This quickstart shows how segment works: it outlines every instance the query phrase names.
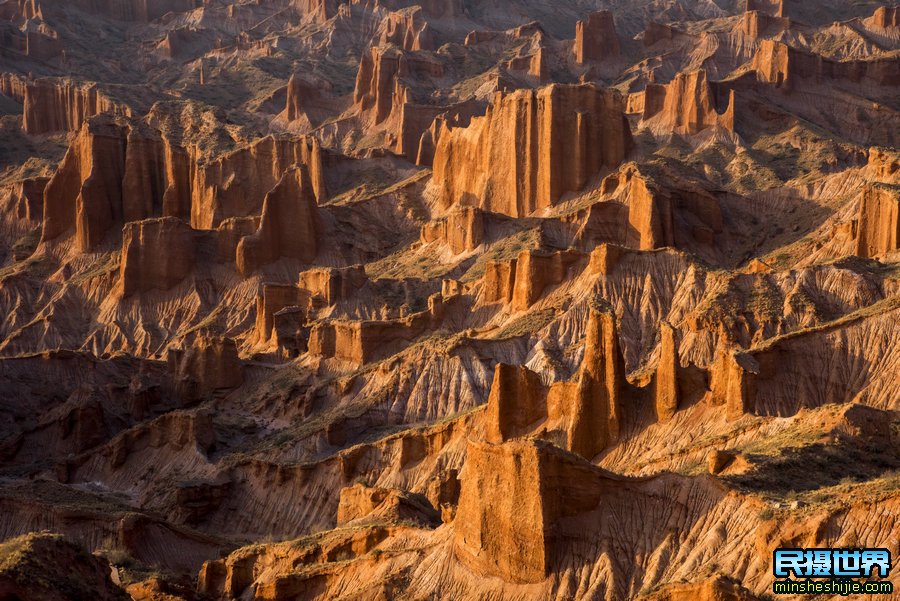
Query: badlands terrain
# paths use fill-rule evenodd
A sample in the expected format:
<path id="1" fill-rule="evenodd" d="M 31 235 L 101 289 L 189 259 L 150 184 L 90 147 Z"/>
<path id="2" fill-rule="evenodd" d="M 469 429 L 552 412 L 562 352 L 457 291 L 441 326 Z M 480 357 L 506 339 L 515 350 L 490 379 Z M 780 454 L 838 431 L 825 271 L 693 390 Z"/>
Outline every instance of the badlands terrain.
<path id="1" fill-rule="evenodd" d="M 773 549 L 780 547 L 884 547 L 900 551 L 900 7 L 870 0 L 0 0 L 0 542 L 0 599 L 7 601 L 582 600 L 745 601 L 771 598 Z M 889 576 L 900 590 L 900 567 Z"/>

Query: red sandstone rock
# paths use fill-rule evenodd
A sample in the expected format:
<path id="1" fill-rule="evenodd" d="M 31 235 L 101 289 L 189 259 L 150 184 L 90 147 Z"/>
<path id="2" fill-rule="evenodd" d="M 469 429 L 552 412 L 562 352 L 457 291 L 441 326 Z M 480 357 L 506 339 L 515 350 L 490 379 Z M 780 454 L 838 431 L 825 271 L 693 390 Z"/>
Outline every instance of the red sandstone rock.
<path id="1" fill-rule="evenodd" d="M 86 85 L 64 80 L 52 80 L 42 79 L 27 84 L 25 88 L 24 101 L 24 116 L 23 127 L 28 134 L 40 134 L 64 131 L 77 131 L 91 117 L 100 113 L 109 113 L 130 116 L 131 110 L 113 101 L 94 84 Z"/>
<path id="2" fill-rule="evenodd" d="M 382 31 L 379 45 L 393 44 L 407 51 L 430 50 L 435 50 L 431 29 L 423 15 L 424 10 L 416 5 L 409 9 L 389 14 L 382 25 Z"/>
<path id="3" fill-rule="evenodd" d="M 876 185 L 867 187 L 859 196 L 859 209 L 857 221 L 856 254 L 865 257 L 873 257 L 900 249 L 900 186 Z"/>
<path id="4" fill-rule="evenodd" d="M 655 400 L 656 412 L 658 421 L 663 422 L 667 421 L 673 417 L 679 408 L 678 375 L 679 364 L 678 349 L 675 329 L 669 323 L 663 322 L 660 325 L 660 357 L 655 376 Z"/>
<path id="5" fill-rule="evenodd" d="M 126 132 L 121 126 L 112 122 L 100 121 L 85 124 L 70 147 L 58 170 L 46 187 L 44 198 L 44 218 L 42 240 L 49 241 L 74 228 L 77 249 L 88 252 L 98 246 L 115 223 L 121 222 L 123 215 L 122 182 L 125 170 Z"/>
<path id="6" fill-rule="evenodd" d="M 578 21 L 576 25 L 575 52 L 576 62 L 580 64 L 617 57 L 620 53 L 620 44 L 613 20 L 613 14 L 609 11 L 600 11 L 590 14 L 586 21 Z"/>
<path id="7" fill-rule="evenodd" d="M 169 217 L 129 223 L 124 227 L 120 273 L 124 296 L 154 290 L 168 290 L 182 281 L 193 269 L 195 258 L 194 232 L 186 223 L 176 218 Z"/>
<path id="8" fill-rule="evenodd" d="M 667 85 L 649 84 L 645 93 L 646 99 L 641 122 L 649 122 L 657 128 L 685 134 L 695 134 L 709 127 L 721 127 L 732 132 L 734 128 L 734 100 L 732 92 L 727 105 L 719 112 L 712 89 L 707 79 L 706 72 L 702 70 L 689 73 L 680 73 Z"/>
<path id="9" fill-rule="evenodd" d="M 181 350 L 170 350 L 167 357 L 170 370 L 177 378 L 180 390 L 184 396 L 194 399 L 203 398 L 218 391 L 236 388 L 243 382 L 243 367 L 238 355 L 234 340 L 227 338 L 200 336 L 189 343 Z"/>
<path id="10" fill-rule="evenodd" d="M 447 245 L 455 255 L 465 252 L 474 250 L 484 241 L 484 215 L 479 209 L 471 207 L 463 207 L 443 219 L 422 226 L 420 237 L 423 243 L 439 241 Z"/>
<path id="11" fill-rule="evenodd" d="M 303 262 L 310 262 L 316 257 L 318 246 L 317 238 L 320 229 L 315 192 L 309 173 L 304 166 L 286 171 L 279 184 L 265 197 L 260 225 L 256 233 L 242 239 L 237 248 L 237 267 L 242 274 L 247 275 L 265 265 L 283 257 L 297 259 Z"/>
<path id="12" fill-rule="evenodd" d="M 536 92 L 523 90 L 506 95 L 498 92 L 485 117 L 474 118 L 468 128 L 442 129 L 435 153 L 434 166 L 434 182 L 444 208 L 454 204 L 476 205 L 486 210 L 519 217 L 553 206 L 565 193 L 579 190 L 604 166 L 610 167 L 620 164 L 631 146 L 631 135 L 624 116 L 624 102 L 617 94 L 588 85 L 569 86 L 551 85 Z"/>

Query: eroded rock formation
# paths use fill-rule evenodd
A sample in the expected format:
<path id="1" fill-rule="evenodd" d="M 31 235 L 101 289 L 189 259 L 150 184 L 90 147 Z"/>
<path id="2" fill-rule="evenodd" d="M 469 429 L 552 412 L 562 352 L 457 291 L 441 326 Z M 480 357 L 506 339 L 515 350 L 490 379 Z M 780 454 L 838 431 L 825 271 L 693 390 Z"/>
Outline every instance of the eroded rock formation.
<path id="1" fill-rule="evenodd" d="M 193 269 L 195 258 L 195 246 L 194 233 L 188 224 L 176 218 L 170 217 L 127 223 L 123 231 L 122 254 L 120 273 L 124 296 L 154 290 L 168 290 L 182 281 Z"/>
<path id="2" fill-rule="evenodd" d="M 248 275 L 266 264 L 282 258 L 290 258 L 309 263 L 316 257 L 318 245 L 317 238 L 321 229 L 314 186 L 308 170 L 302 166 L 289 169 L 272 191 L 267 194 L 263 204 L 261 221 L 257 232 L 242 239 L 237 248 L 237 267 L 242 274 Z"/>
<path id="3" fill-rule="evenodd" d="M 620 45 L 614 22 L 612 12 L 603 10 L 590 14 L 586 20 L 577 22 L 576 29 L 575 46 L 574 46 L 576 62 L 580 64 L 614 58 L 620 54 Z"/>
<path id="4" fill-rule="evenodd" d="M 102 113 L 109 113 L 130 116 L 131 110 L 112 100 L 94 84 L 81 84 L 66 80 L 40 79 L 25 85 L 23 129 L 30 134 L 41 134 L 66 131 L 78 131 L 90 117 Z"/>
<path id="5" fill-rule="evenodd" d="M 711 127 L 721 127 L 732 132 L 734 128 L 734 94 L 732 90 L 726 105 L 719 111 L 712 86 L 707 80 L 706 72 L 701 70 L 689 73 L 679 73 L 668 85 L 648 84 L 645 94 L 642 122 L 656 129 L 686 134 L 694 134 Z"/>
<path id="6" fill-rule="evenodd" d="M 448 207 L 453 204 L 476 205 L 488 211 L 519 217 L 553 206 L 566 193 L 579 190 L 604 167 L 614 167 L 624 159 L 631 145 L 630 131 L 624 117 L 624 102 L 617 94 L 588 85 L 552 85 L 537 91 L 524 90 L 507 94 L 497 93 L 485 117 L 475 117 L 467 128 L 442 128 L 434 157 L 434 183 L 442 205 Z"/>

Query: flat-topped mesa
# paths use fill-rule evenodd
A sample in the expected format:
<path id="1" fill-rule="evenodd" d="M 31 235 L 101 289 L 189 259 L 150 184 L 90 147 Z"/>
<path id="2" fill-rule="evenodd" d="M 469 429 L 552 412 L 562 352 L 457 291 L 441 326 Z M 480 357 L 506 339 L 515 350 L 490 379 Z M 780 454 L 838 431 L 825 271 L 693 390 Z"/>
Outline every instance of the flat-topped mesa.
<path id="1" fill-rule="evenodd" d="M 435 151 L 433 184 L 444 209 L 454 204 L 475 205 L 485 210 L 521 218 L 554 205 L 567 193 L 581 190 L 587 182 L 605 167 L 614 167 L 622 162 L 632 145 L 631 133 L 624 114 L 624 99 L 616 92 L 598 88 L 591 84 L 569 85 L 554 84 L 538 90 L 520 90 L 510 93 L 497 92 L 484 117 L 473 118 L 467 128 L 442 127 Z"/>
<path id="2" fill-rule="evenodd" d="M 155 290 L 167 290 L 175 286 L 187 277 L 193 269 L 195 258 L 195 245 L 194 232 L 186 222 L 173 217 L 160 218 L 127 223 L 124 228 L 120 270 L 123 296 L 127 297 L 134 294 Z"/>
<path id="3" fill-rule="evenodd" d="M 856 226 L 856 252 L 858 256 L 870 258 L 886 254 L 900 249 L 900 185 L 875 184 L 867 186 L 861 193 L 859 199 L 859 208 Z"/>
<path id="4" fill-rule="evenodd" d="M 253 234 L 242 239 L 237 248 L 236 261 L 239 272 L 246 276 L 263 266 L 283 258 L 292 258 L 309 264 L 319 252 L 317 238 L 321 229 L 314 187 L 308 170 L 302 165 L 285 171 L 280 181 L 265 197 L 259 229 Z"/>
<path id="5" fill-rule="evenodd" d="M 758 80 L 789 91 L 793 88 L 796 81 L 803 80 L 824 83 L 835 81 L 858 84 L 866 80 L 881 86 L 900 86 L 900 65 L 896 60 L 884 59 L 845 61 L 836 61 L 803 51 L 774 40 L 762 40 L 750 65 Z"/>
<path id="6" fill-rule="evenodd" d="M 475 250 L 483 243 L 485 231 L 484 214 L 480 209 L 472 207 L 462 207 L 442 219 L 423 225 L 421 229 L 420 240 L 425 244 L 437 241 L 447 245 L 454 254 L 459 254 Z"/>
<path id="7" fill-rule="evenodd" d="M 318 203 L 325 202 L 327 195 L 323 166 L 323 150 L 315 137 L 284 138 L 269 135 L 246 147 L 236 150 L 197 170 L 197 174 L 192 181 L 191 225 L 196 229 L 214 229 L 226 218 L 259 215 L 266 195 L 277 185 L 287 171 L 296 165 L 305 166 L 309 176 L 313 194 Z"/>
<path id="8" fill-rule="evenodd" d="M 618 57 L 621 52 L 620 44 L 611 12 L 605 10 L 591 13 L 587 19 L 576 23 L 576 34 L 574 48 L 576 63 L 581 64 Z"/>
<path id="9" fill-rule="evenodd" d="M 200 399 L 217 392 L 237 388 L 243 383 L 243 365 L 239 358 L 235 341 L 230 338 L 199 336 L 180 350 L 170 349 L 167 355 L 167 361 L 171 373 L 176 377 L 179 391 L 188 399 Z"/>
<path id="10" fill-rule="evenodd" d="M 584 257 L 582 253 L 575 251 L 558 251 L 547 255 L 533 250 L 523 250 L 516 259 L 505 261 L 488 261 L 482 281 L 481 302 L 486 303 L 502 302 L 509 305 L 513 311 L 523 311 L 532 306 L 543 294 L 547 287 L 557 285 L 565 281 L 568 269 Z"/>
<path id="11" fill-rule="evenodd" d="M 23 127 L 26 132 L 33 135 L 57 132 L 76 131 L 92 116 L 102 113 L 111 113 L 130 117 L 131 109 L 112 100 L 94 84 L 81 84 L 66 80 L 39 79 L 29 83 L 25 86 Z"/>
<path id="12" fill-rule="evenodd" d="M 388 357 L 401 351 L 422 335 L 440 326 L 444 319 L 445 307 L 441 292 L 430 296 L 427 301 L 427 309 L 398 319 L 355 321 L 335 320 L 318 322 L 312 328 L 309 334 L 308 348 L 311 355 L 324 358 L 334 358 L 360 365 L 371 363 Z"/>
<path id="13" fill-rule="evenodd" d="M 872 18 L 872 22 L 876 27 L 887 28 L 895 28 L 900 27 L 900 6 L 886 7 L 888 6 L 883 6 L 876 9 Z"/>
<path id="14" fill-rule="evenodd" d="M 567 546 L 564 534 L 558 531 L 560 518 L 594 510 L 597 506 L 603 493 L 616 484 L 612 481 L 604 482 L 600 470 L 583 460 L 533 440 L 517 440 L 498 445 L 470 441 L 467 448 L 458 510 L 454 522 L 454 539 L 455 555 L 468 567 L 477 573 L 495 576 L 512 583 L 535 583 L 544 581 L 553 569 L 555 550 Z"/>
<path id="15" fill-rule="evenodd" d="M 730 93 L 727 104 L 723 111 L 719 111 L 713 89 L 707 79 L 707 75 L 705 69 L 688 73 L 678 73 L 670 83 L 664 85 L 648 83 L 645 93 L 644 108 L 641 122 L 656 130 L 692 135 L 711 127 L 721 127 L 729 131 L 734 131 L 734 92 Z"/>
<path id="16" fill-rule="evenodd" d="M 424 10 L 417 5 L 405 10 L 390 13 L 382 22 L 379 46 L 391 44 L 408 51 L 436 50 L 431 29 L 424 17 Z"/>
<path id="17" fill-rule="evenodd" d="M 354 91 L 353 102 L 362 111 L 372 111 L 375 125 L 379 124 L 387 119 L 393 111 L 394 107 L 401 104 L 400 78 L 407 73 L 406 55 L 398 48 L 390 46 L 388 47 L 372 47 L 361 58 Z"/>

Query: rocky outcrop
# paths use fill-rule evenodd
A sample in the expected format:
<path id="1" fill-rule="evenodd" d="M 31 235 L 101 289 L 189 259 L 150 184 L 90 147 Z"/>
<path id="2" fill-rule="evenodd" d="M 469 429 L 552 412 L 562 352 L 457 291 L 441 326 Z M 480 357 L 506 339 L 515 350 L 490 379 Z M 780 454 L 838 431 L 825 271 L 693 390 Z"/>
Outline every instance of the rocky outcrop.
<path id="1" fill-rule="evenodd" d="M 576 34 L 574 47 L 576 62 L 582 64 L 618 57 L 621 51 L 620 44 L 611 12 L 606 10 L 593 13 L 584 21 L 578 21 L 576 25 Z"/>
<path id="2" fill-rule="evenodd" d="M 228 217 L 243 217 L 260 214 L 265 197 L 282 179 L 286 172 L 298 164 L 306 167 L 313 196 L 320 203 L 325 201 L 327 194 L 323 169 L 323 152 L 317 139 L 308 137 L 292 138 L 269 136 L 248 146 L 232 152 L 197 170 L 197 176 L 192 180 L 191 196 L 193 200 L 191 212 L 191 224 L 196 229 L 213 229 Z"/>
<path id="3" fill-rule="evenodd" d="M 125 297 L 152 290 L 167 290 L 175 286 L 190 274 L 193 269 L 195 258 L 194 232 L 189 225 L 177 218 L 169 217 L 128 223 L 124 228 L 120 272 L 122 290 Z"/>
<path id="4" fill-rule="evenodd" d="M 358 520 L 369 519 L 379 519 L 389 521 L 411 521 L 426 525 L 432 524 L 437 521 L 437 513 L 424 496 L 411 494 L 405 491 L 369 486 L 361 483 L 341 490 L 337 516 L 337 525 L 341 526 Z"/>
<path id="5" fill-rule="evenodd" d="M 315 307 L 321 306 L 326 307 L 332 306 L 344 300 L 350 300 L 368 281 L 364 267 L 360 265 L 346 268 L 317 268 L 299 273 L 298 288 L 310 298 L 311 304 Z"/>
<path id="6" fill-rule="evenodd" d="M 441 294 L 436 294 L 428 299 L 429 309 L 395 320 L 341 321 L 321 321 L 311 328 L 309 340 L 309 354 L 325 358 L 335 358 L 360 365 L 371 363 L 393 355 L 406 347 L 430 329 L 440 324 L 443 316 L 443 308 Z"/>
<path id="7" fill-rule="evenodd" d="M 333 102 L 328 95 L 331 90 L 330 83 L 323 81 L 311 81 L 297 74 L 292 74 L 286 90 L 286 97 L 285 118 L 290 122 L 300 121 L 310 128 L 315 128 L 324 120 L 333 106 Z"/>
<path id="8" fill-rule="evenodd" d="M 502 262 L 492 261 L 487 262 L 483 278 L 481 299 L 483 303 L 503 302 L 509 304 L 513 311 L 523 311 L 532 306 L 543 294 L 547 287 L 559 284 L 565 280 L 570 267 L 582 259 L 583 254 L 573 251 L 561 251 L 547 254 L 525 249 L 514 259 Z"/>
<path id="9" fill-rule="evenodd" d="M 25 95 L 29 83 L 27 78 L 11 73 L 2 73 L 0 76 L 0 94 L 8 97 L 19 103 L 24 103 Z"/>
<path id="10" fill-rule="evenodd" d="M 406 10 L 390 13 L 382 23 L 379 46 L 390 44 L 397 46 L 407 51 L 435 50 L 431 29 L 424 17 L 424 10 L 418 6 L 413 6 Z"/>
<path id="11" fill-rule="evenodd" d="M 422 226 L 420 238 L 423 243 L 440 242 L 447 245 L 455 255 L 474 250 L 482 244 L 485 234 L 484 215 L 482 211 L 473 207 L 463 207 L 444 218 Z"/>
<path id="12" fill-rule="evenodd" d="M 417 150 L 415 161 L 417 165 L 429 167 L 433 165 L 435 151 L 440 132 L 445 128 L 467 127 L 471 121 L 472 117 L 482 112 L 481 105 L 476 99 L 471 99 L 447 108 L 442 108 L 440 113 L 432 120 L 422 132 L 417 145 Z M 401 132 L 413 132 L 412 128 L 401 128 Z M 412 156 L 407 157 L 412 160 Z"/>
<path id="13" fill-rule="evenodd" d="M 636 166 L 629 164 L 617 173 L 605 179 L 602 188 L 606 190 L 618 190 L 620 201 L 626 203 L 628 227 L 620 244 L 631 248 L 646 250 L 689 244 L 703 247 L 707 247 L 715 243 L 717 234 L 723 230 L 724 224 L 721 206 L 717 198 L 704 189 L 686 182 L 668 181 L 668 176 L 658 182 L 653 175 L 638 170 Z"/>
<path id="14" fill-rule="evenodd" d="M 470 441 L 467 448 L 459 506 L 454 523 L 454 544 L 457 557 L 476 573 L 498 577 L 511 583 L 536 583 L 544 580 L 554 564 L 556 543 L 560 542 L 559 520 L 565 516 L 593 509 L 600 500 L 600 488 L 597 484 L 598 471 L 587 463 L 536 441 L 513 441 L 498 445 Z"/>
<path id="15" fill-rule="evenodd" d="M 622 162 L 631 145 L 630 131 L 624 116 L 624 100 L 616 93 L 584 84 L 580 85 L 551 85 L 538 91 L 520 90 L 509 94 L 497 93 L 485 116 L 473 118 L 468 127 L 452 129 L 445 125 L 441 130 L 435 152 L 433 183 L 441 205 L 445 208 L 455 204 L 478 206 L 488 211 L 519 217 L 553 206 L 567 193 L 579 190 L 604 167 L 613 167 Z"/>
<path id="16" fill-rule="evenodd" d="M 679 73 L 668 85 L 648 84 L 645 93 L 644 107 L 642 117 L 642 124 L 647 125 L 657 131 L 667 131 L 685 134 L 694 134 L 711 127 L 721 127 L 729 131 L 734 131 L 734 91 L 731 92 L 727 105 L 720 112 L 712 87 L 708 81 L 706 71 L 702 70 L 689 73 Z"/>
<path id="17" fill-rule="evenodd" d="M 744 13 L 741 26 L 743 33 L 753 40 L 757 40 L 763 37 L 763 35 L 787 30 L 790 26 L 790 20 L 786 18 L 771 16 L 757 10 L 752 10 Z"/>
<path id="18" fill-rule="evenodd" d="M 549 388 L 543 384 L 539 375 L 523 366 L 511 366 L 500 363 L 496 366 L 485 415 L 485 440 L 497 444 L 526 436 L 534 436 L 545 439 L 589 460 L 618 440 L 621 427 L 624 394 L 626 389 L 624 360 L 619 349 L 615 316 L 606 309 L 592 306 L 589 312 L 584 359 L 575 380 L 554 382 Z"/>
<path id="19" fill-rule="evenodd" d="M 180 349 L 170 349 L 166 358 L 171 372 L 175 377 L 178 383 L 179 392 L 187 399 L 201 399 L 219 391 L 229 390 L 239 387 L 243 381 L 243 365 L 239 358 L 235 341 L 229 338 L 198 336 Z"/>
<path id="20" fill-rule="evenodd" d="M 401 106 L 404 93 L 400 87 L 399 77 L 405 74 L 407 68 L 405 55 L 399 48 L 391 47 L 372 47 L 368 52 L 363 54 L 358 71 L 352 102 L 362 111 L 371 111 L 376 125 L 386 120 L 397 106 Z"/>
<path id="21" fill-rule="evenodd" d="M 547 402 L 547 392 L 538 375 L 524 366 L 513 366 L 500 363 L 496 367 L 486 410 L 485 440 L 494 443 L 500 443 L 520 437 L 533 430 L 536 423 L 544 420 L 548 417 Z"/>
<path id="22" fill-rule="evenodd" d="M 873 257 L 885 254 L 900 249 L 900 186 L 894 185 L 869 185 L 859 196 L 859 209 L 856 227 L 856 255 L 864 257 Z"/>
<path id="23" fill-rule="evenodd" d="M 506 68 L 511 71 L 517 71 L 522 73 L 535 79 L 539 82 L 544 82 L 548 80 L 549 76 L 549 70 L 548 51 L 541 47 L 531 53 L 515 57 L 506 62 Z"/>
<path id="24" fill-rule="evenodd" d="M 663 321 L 660 325 L 660 343 L 659 360 L 655 375 L 655 403 L 657 419 L 660 422 L 666 422 L 674 416 L 679 407 L 678 375 L 679 363 L 677 339 L 677 332 L 671 325 Z"/>
<path id="25" fill-rule="evenodd" d="M 900 27 L 900 6 L 893 6 L 891 7 L 883 6 L 876 9 L 871 20 L 875 26 L 883 28 L 895 27 Z"/>
<path id="26" fill-rule="evenodd" d="M 702 582 L 687 584 L 674 584 L 666 586 L 647 597 L 648 601 L 757 601 L 761 598 L 753 595 L 750 591 L 743 587 L 739 583 L 724 576 L 718 575 Z"/>
<path id="27" fill-rule="evenodd" d="M 115 225 L 162 215 L 183 218 L 189 217 L 191 204 L 190 184 L 191 160 L 185 151 L 142 122 L 125 123 L 108 116 L 99 116 L 84 124 L 72 143 L 54 175 L 47 185 L 44 197 L 44 220 L 42 241 L 52 240 L 75 228 L 77 250 L 87 251 L 95 249 Z"/>
<path id="28" fill-rule="evenodd" d="M 127 116 L 131 115 L 130 109 L 112 100 L 95 84 L 80 84 L 66 80 L 41 79 L 28 83 L 25 88 L 23 128 L 27 133 L 35 135 L 48 133 L 79 130 L 90 117 L 102 113 L 109 113 Z"/>
<path id="29" fill-rule="evenodd" d="M 114 224 L 122 222 L 123 211 L 122 181 L 124 176 L 127 141 L 126 129 L 116 123 L 107 121 L 98 121 L 85 124 L 69 148 L 57 171 L 48 183 L 44 195 L 44 218 L 41 241 L 53 240 L 74 228 L 76 247 L 82 251 L 90 251 L 100 244 Z"/>
<path id="30" fill-rule="evenodd" d="M 791 47 L 786 44 L 772 40 L 762 40 L 750 65 L 758 80 L 789 91 L 801 80 L 805 80 L 818 83 L 826 83 L 830 81 L 837 81 L 860 84 L 866 81 L 883 86 L 900 86 L 900 65 L 895 61 L 887 59 L 880 59 L 848 61 L 835 61 Z"/>
<path id="31" fill-rule="evenodd" d="M 268 284 L 262 284 L 260 288 L 256 302 L 256 336 L 259 341 L 265 343 L 269 342 L 275 333 L 275 315 L 288 307 L 302 307 L 305 295 L 295 286 Z"/>
<path id="32" fill-rule="evenodd" d="M 67 599 L 90 599 L 98 601 L 127 601 L 131 598 L 125 591 L 114 584 L 110 578 L 110 565 L 105 559 L 91 554 L 62 535 L 46 532 L 29 534 L 8 540 L 0 544 L 0 554 L 5 558 L 0 568 L 0 592 L 4 599 L 31 601 L 63 601 Z"/>
<path id="33" fill-rule="evenodd" d="M 577 393 L 574 399 L 575 406 L 570 410 L 571 417 L 567 432 L 567 449 L 590 460 L 608 446 L 618 441 L 621 428 L 623 405 L 623 396 L 626 386 L 624 360 L 619 347 L 618 334 L 615 316 L 608 308 L 592 305 L 589 314 L 585 344 L 585 354 L 577 382 Z"/>
<path id="34" fill-rule="evenodd" d="M 312 262 L 318 251 L 317 238 L 321 229 L 319 222 L 317 202 L 313 182 L 305 165 L 288 170 L 272 191 L 267 194 L 263 204 L 261 221 L 256 233 L 242 239 L 237 248 L 237 267 L 242 274 L 248 275 L 265 265 L 281 258 L 290 258 L 305 262 Z"/>

